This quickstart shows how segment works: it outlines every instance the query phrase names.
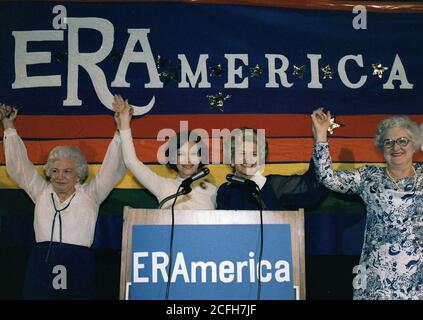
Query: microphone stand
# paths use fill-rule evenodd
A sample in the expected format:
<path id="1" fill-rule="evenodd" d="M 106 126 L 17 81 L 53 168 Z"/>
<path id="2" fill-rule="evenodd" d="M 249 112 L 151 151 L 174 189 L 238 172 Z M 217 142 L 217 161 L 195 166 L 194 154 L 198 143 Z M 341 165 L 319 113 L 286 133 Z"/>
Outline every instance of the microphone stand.
<path id="1" fill-rule="evenodd" d="M 164 204 L 164 203 L 173 198 L 174 198 L 174 200 L 171 207 L 171 231 L 170 238 L 169 255 L 169 259 L 168 276 L 166 288 L 165 300 L 169 300 L 169 295 L 172 273 L 171 275 L 172 270 L 173 250 L 174 228 L 174 207 L 179 196 L 182 195 L 190 193 L 193 189 L 188 185 L 181 184 L 178 188 L 176 193 L 172 195 L 167 197 L 161 201 L 159 205 L 159 210 Z"/>
<path id="2" fill-rule="evenodd" d="M 259 208 L 260 214 L 260 245 L 259 254 L 258 275 L 258 279 L 257 296 L 257 300 L 260 300 L 261 294 L 261 270 L 263 251 L 263 236 L 264 232 L 263 223 L 263 209 L 266 208 L 266 207 L 263 201 L 260 196 L 260 190 L 258 186 L 256 185 L 254 189 L 253 191 L 252 189 L 252 196 L 257 202 Z"/>
<path id="3" fill-rule="evenodd" d="M 167 197 L 160 202 L 159 205 L 159 209 L 161 209 L 164 204 L 165 203 L 170 200 L 181 195 L 187 194 L 191 192 L 192 191 L 191 184 L 195 181 L 205 176 L 210 172 L 208 168 L 204 167 L 200 171 L 188 178 L 183 181 L 175 194 Z M 182 188 L 181 192 L 179 190 Z"/>
<path id="4" fill-rule="evenodd" d="M 267 208 L 260 196 L 260 190 L 258 186 L 254 181 L 250 180 L 243 180 L 246 187 L 251 191 L 251 195 L 256 201 L 258 205 L 260 213 L 260 246 L 259 253 L 258 276 L 257 299 L 260 300 L 261 294 L 261 271 L 263 251 L 264 235 L 263 237 L 264 232 L 263 221 L 263 209 Z M 244 183 L 240 180 L 235 180 L 233 175 L 232 178 L 228 181 L 232 181 L 232 179 L 237 183 Z"/>
<path id="5" fill-rule="evenodd" d="M 184 188 L 183 190 L 179 191 L 176 193 L 167 197 L 160 202 L 159 205 L 158 209 L 161 209 L 164 204 L 168 201 L 174 198 L 176 198 L 180 196 L 181 195 L 187 194 L 192 191 L 190 187 L 188 188 Z"/>
<path id="6" fill-rule="evenodd" d="M 260 212 L 260 248 L 259 253 L 258 276 L 257 300 L 260 300 L 261 292 L 261 271 L 263 251 L 263 241 L 264 243 L 263 236 L 264 232 L 263 223 L 263 209 L 267 207 L 260 196 L 260 189 L 254 181 L 243 178 L 235 175 L 229 174 L 226 178 L 229 182 L 238 183 L 248 188 L 251 192 L 251 196 L 255 199 L 258 205 Z"/>

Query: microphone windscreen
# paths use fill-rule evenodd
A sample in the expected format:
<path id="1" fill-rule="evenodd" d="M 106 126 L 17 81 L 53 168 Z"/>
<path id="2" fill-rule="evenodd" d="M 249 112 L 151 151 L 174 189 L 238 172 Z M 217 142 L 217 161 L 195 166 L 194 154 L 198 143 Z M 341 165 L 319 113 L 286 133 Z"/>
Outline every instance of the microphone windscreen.
<path id="1" fill-rule="evenodd" d="M 246 183 L 247 179 L 246 179 L 242 177 L 237 176 L 233 174 L 228 174 L 226 177 L 226 179 L 230 182 L 238 183 L 242 184 Z"/>

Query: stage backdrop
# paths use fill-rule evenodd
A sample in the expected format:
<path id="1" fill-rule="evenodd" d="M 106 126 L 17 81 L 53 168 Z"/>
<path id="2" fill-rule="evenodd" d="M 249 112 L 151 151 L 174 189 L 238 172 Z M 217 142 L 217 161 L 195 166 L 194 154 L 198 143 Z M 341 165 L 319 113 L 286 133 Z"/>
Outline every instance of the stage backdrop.
<path id="1" fill-rule="evenodd" d="M 50 149 L 59 144 L 78 145 L 90 162 L 90 178 L 98 170 L 115 129 L 111 104 L 113 94 L 121 94 L 135 106 L 137 116 L 133 121 L 133 134 L 139 158 L 160 174 L 171 176 L 171 172 L 157 163 L 157 150 L 164 143 L 156 140 L 160 129 L 169 128 L 178 131 L 182 121 L 188 121 L 188 129 L 203 128 L 213 140 L 212 129 L 232 129 L 243 126 L 265 129 L 270 151 L 266 173 L 289 174 L 304 173 L 312 154 L 310 114 L 315 107 L 325 107 L 337 116 L 337 122 L 343 124 L 330 139 L 332 155 L 337 168 L 351 168 L 369 164 L 381 164 L 383 160 L 374 146 L 373 139 L 377 122 L 391 114 L 406 114 L 419 123 L 423 122 L 422 108 L 423 94 L 423 5 L 386 5 L 379 3 L 356 7 L 350 3 L 311 0 L 304 5 L 288 1 L 170 1 L 81 2 L 75 1 L 6 2 L 0 1 L 0 102 L 21 107 L 16 126 L 27 147 L 30 158 L 41 170 Z M 306 213 L 307 253 L 312 254 L 359 254 L 363 235 L 364 206 L 355 198 L 332 194 L 322 205 Z M 128 172 L 102 206 L 94 247 L 120 249 L 123 206 L 157 207 L 155 200 Z M 0 159 L 0 244 L 5 245 L 29 244 L 32 240 L 32 203 L 7 175 L 4 164 L 4 152 L 1 144 Z M 230 170 L 226 164 L 212 163 L 210 180 L 218 186 Z M 416 159 L 423 160 L 421 153 Z"/>

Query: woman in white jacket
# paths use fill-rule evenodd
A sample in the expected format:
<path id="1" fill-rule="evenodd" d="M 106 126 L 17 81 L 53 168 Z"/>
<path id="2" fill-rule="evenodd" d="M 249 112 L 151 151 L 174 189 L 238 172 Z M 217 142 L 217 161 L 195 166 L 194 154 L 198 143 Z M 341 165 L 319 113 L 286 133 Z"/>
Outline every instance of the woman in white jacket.
<path id="1" fill-rule="evenodd" d="M 168 162 L 168 166 L 178 174 L 175 178 L 169 178 L 163 177 L 153 172 L 137 158 L 134 146 L 130 127 L 131 117 L 131 106 L 120 96 L 115 96 L 114 105 L 119 117 L 114 118 L 121 123 L 120 135 L 122 140 L 122 148 L 125 164 L 141 184 L 153 194 L 160 202 L 167 197 L 176 193 L 183 180 L 191 176 L 204 166 L 200 161 L 199 152 L 205 147 L 200 137 L 196 137 L 195 140 L 189 140 L 181 139 L 185 135 L 177 134 L 169 143 L 170 145 L 176 141 L 177 148 L 168 148 L 167 152 Z M 179 196 L 175 205 L 175 209 L 215 209 L 216 205 L 216 197 L 217 187 L 205 180 L 198 180 L 191 185 L 192 191 L 188 194 Z M 168 208 L 172 205 L 172 201 L 168 201 L 162 208 Z M 185 136 L 190 137 L 189 132 Z"/>
<path id="2" fill-rule="evenodd" d="M 116 133 L 108 148 L 106 155 L 100 170 L 89 183 L 84 183 L 88 174 L 88 165 L 82 152 L 76 146 L 57 146 L 50 153 L 45 168 L 47 180 L 37 172 L 35 167 L 28 158 L 27 151 L 13 124 L 18 111 L 6 105 L 0 105 L 0 117 L 4 130 L 4 148 L 7 172 L 30 197 L 35 204 L 34 219 L 35 242 L 28 262 L 25 280 L 24 299 L 95 299 L 95 285 L 94 258 L 90 248 L 93 242 L 96 223 L 99 207 L 114 187 L 124 175 L 125 169 L 122 157 L 120 135 Z M 54 279 L 60 274 L 60 281 Z"/>

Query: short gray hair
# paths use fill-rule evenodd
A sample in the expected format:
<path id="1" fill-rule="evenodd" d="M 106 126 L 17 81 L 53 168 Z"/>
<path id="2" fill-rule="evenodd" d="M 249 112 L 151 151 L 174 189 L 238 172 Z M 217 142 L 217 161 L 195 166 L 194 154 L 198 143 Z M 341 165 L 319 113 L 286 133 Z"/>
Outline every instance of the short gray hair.
<path id="1" fill-rule="evenodd" d="M 380 122 L 378 126 L 374 140 L 376 146 L 379 150 L 383 151 L 383 141 L 387 130 L 395 127 L 399 127 L 404 129 L 408 131 L 410 135 L 411 143 L 412 141 L 414 152 L 420 149 L 422 145 L 423 141 L 423 135 L 422 131 L 416 123 L 412 121 L 409 117 L 405 116 L 395 116 L 386 119 Z"/>
<path id="2" fill-rule="evenodd" d="M 86 160 L 83 154 L 79 148 L 75 146 L 57 146 L 50 151 L 47 162 L 44 167 L 47 177 L 51 177 L 51 172 L 52 166 L 55 161 L 62 160 L 71 159 L 75 161 L 75 169 L 79 178 L 80 183 L 84 182 L 88 176 L 88 165 Z"/>

